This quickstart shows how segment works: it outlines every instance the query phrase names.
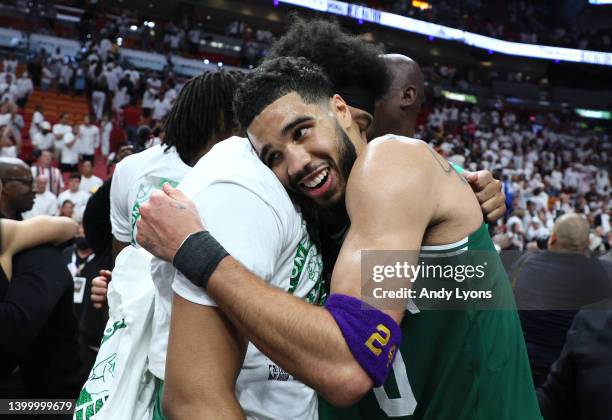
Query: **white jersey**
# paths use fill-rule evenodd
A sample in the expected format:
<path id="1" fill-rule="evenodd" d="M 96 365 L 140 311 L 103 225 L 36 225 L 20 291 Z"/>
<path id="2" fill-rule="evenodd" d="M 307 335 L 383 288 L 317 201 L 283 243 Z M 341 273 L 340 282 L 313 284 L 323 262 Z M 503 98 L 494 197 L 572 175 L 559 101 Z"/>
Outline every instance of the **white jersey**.
<path id="1" fill-rule="evenodd" d="M 306 231 L 305 224 L 278 179 L 258 158 L 246 139 L 234 137 L 215 145 L 184 178 L 179 187 L 195 204 L 208 229 L 230 254 L 251 271 L 273 285 L 311 303 L 318 303 L 323 297 L 322 260 Z M 317 399 L 314 391 L 285 372 L 263 354 L 254 345 L 249 344 L 243 366 L 237 380 L 236 394 L 247 418 L 286 419 L 317 419 Z M 216 306 L 213 300 L 201 289 L 194 286 L 170 264 L 155 258 L 152 262 L 152 275 L 157 291 L 152 344 L 149 354 L 149 369 L 158 377 L 163 379 L 170 314 L 172 289 L 183 298 L 201 305 Z M 169 278 L 174 280 L 171 289 Z"/>
<path id="2" fill-rule="evenodd" d="M 136 223 L 140 216 L 140 205 L 147 201 L 152 191 L 156 189 L 161 189 L 164 183 L 169 183 L 175 187 L 191 168 L 182 161 L 174 147 L 165 152 L 166 146 L 159 145 L 136 154 L 131 155 L 122 160 L 116 167 L 111 185 L 111 216 L 112 234 L 117 240 L 135 245 Z"/>

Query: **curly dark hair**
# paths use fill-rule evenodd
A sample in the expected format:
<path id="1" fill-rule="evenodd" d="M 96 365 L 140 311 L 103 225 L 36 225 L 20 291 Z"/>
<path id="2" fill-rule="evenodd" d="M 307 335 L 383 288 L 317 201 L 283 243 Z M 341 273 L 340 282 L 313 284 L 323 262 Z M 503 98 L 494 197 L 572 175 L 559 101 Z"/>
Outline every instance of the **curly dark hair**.
<path id="1" fill-rule="evenodd" d="M 317 66 L 302 57 L 279 57 L 271 60 L 266 60 L 245 78 L 243 83 L 238 87 L 234 100 L 234 111 L 240 126 L 245 131 L 257 115 L 262 112 L 264 108 L 281 97 L 292 92 L 297 92 L 306 103 L 314 103 L 328 99 L 333 95 L 333 88 L 325 73 Z"/>
<path id="2" fill-rule="evenodd" d="M 236 124 L 233 116 L 232 101 L 236 88 L 243 78 L 243 73 L 235 71 L 220 71 L 216 72 L 206 72 L 187 81 L 180 92 L 175 103 L 165 119 L 163 127 L 165 134 L 164 143 L 167 149 L 174 146 L 183 162 L 190 165 L 212 139 L 215 134 L 231 130 Z"/>
<path id="3" fill-rule="evenodd" d="M 313 63 L 321 67 L 330 79 L 336 92 L 342 88 L 355 85 L 367 89 L 375 100 L 381 98 L 387 91 L 391 81 L 391 76 L 382 57 L 384 51 L 379 47 L 365 41 L 357 36 L 348 33 L 341 28 L 337 22 L 320 19 L 307 20 L 295 16 L 287 33 L 275 42 L 269 54 L 268 59 L 284 56 L 304 57 Z"/>

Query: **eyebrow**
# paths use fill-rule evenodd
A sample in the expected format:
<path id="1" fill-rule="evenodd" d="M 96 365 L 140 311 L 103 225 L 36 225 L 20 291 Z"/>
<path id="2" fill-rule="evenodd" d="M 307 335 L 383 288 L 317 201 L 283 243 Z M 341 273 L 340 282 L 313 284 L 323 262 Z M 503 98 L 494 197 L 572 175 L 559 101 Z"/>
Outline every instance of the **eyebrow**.
<path id="1" fill-rule="evenodd" d="M 298 117 L 297 117 L 286 125 L 285 126 L 281 131 L 281 135 L 284 137 L 298 125 L 302 123 L 307 121 L 314 120 L 314 118 L 310 116 L 300 116 Z"/>

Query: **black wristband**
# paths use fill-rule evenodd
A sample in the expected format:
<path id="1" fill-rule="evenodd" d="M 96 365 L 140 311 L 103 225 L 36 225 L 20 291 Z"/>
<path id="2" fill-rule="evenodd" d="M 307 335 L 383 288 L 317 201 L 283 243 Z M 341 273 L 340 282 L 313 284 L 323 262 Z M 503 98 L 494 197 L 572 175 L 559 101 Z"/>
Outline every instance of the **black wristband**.
<path id="1" fill-rule="evenodd" d="M 208 231 L 200 231 L 189 236 L 183 243 L 178 250 L 173 260 L 173 265 L 177 269 L 196 286 L 206 289 L 209 279 L 212 275 L 220 261 L 229 254 Z"/>

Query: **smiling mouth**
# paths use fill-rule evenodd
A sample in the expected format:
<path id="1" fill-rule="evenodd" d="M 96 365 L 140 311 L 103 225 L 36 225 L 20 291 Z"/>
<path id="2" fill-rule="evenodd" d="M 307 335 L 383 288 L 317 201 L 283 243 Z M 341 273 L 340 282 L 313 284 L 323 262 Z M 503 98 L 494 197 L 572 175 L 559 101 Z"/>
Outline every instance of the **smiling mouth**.
<path id="1" fill-rule="evenodd" d="M 301 182 L 299 185 L 309 190 L 315 190 L 319 188 L 324 185 L 328 178 L 330 169 L 326 168 L 321 171 L 315 176 L 306 181 Z"/>

